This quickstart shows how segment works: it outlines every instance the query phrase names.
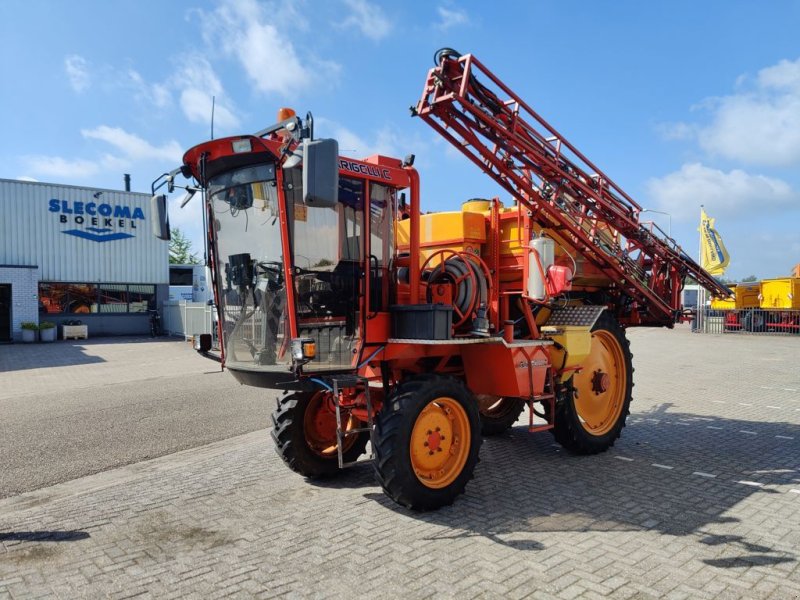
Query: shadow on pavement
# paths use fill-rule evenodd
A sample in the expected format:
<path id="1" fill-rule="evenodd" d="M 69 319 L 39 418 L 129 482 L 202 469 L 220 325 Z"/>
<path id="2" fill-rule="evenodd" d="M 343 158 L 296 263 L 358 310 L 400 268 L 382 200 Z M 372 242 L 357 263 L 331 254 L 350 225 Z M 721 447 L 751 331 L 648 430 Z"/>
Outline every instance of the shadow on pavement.
<path id="1" fill-rule="evenodd" d="M 3 347 L 0 351 L 0 372 L 7 372 L 34 369 L 107 362 L 103 358 L 87 354 L 84 346 L 87 342 L 65 341 L 58 341 L 53 343 L 37 344 L 16 344 Z"/>
<path id="2" fill-rule="evenodd" d="M 11 541 L 55 542 L 68 542 L 84 540 L 90 537 L 89 532 L 79 531 L 48 531 L 43 531 L 0 532 L 0 542 Z"/>
<path id="3" fill-rule="evenodd" d="M 144 343 L 150 344 L 159 343 L 174 343 L 182 338 L 165 336 L 154 338 L 147 336 L 125 336 L 117 337 L 98 338 L 86 340 L 60 340 L 50 343 L 41 343 L 0 345 L 0 373 L 23 370 L 100 363 L 107 362 L 104 358 L 86 353 L 88 348 L 92 346 Z"/>
<path id="4" fill-rule="evenodd" d="M 524 427 L 512 429 L 505 436 L 484 439 L 481 460 L 464 496 L 459 497 L 453 506 L 424 514 L 398 506 L 380 492 L 365 493 L 365 497 L 406 516 L 451 528 L 450 538 L 481 536 L 516 549 L 539 550 L 545 548 L 535 537 L 544 532 L 618 531 L 655 531 L 668 536 L 694 536 L 709 549 L 709 558 L 702 562 L 723 568 L 796 562 L 796 555 L 733 535 L 723 535 L 717 530 L 736 525 L 739 520 L 727 515 L 732 508 L 754 495 L 783 493 L 768 486 L 797 482 L 800 426 L 783 422 L 753 422 L 665 412 L 668 407 L 660 407 L 649 414 L 636 413 L 613 450 L 597 456 L 574 456 L 559 448 L 548 433 L 529 434 Z M 353 472 L 321 484 L 326 487 L 375 487 L 370 468 L 359 467 Z"/>

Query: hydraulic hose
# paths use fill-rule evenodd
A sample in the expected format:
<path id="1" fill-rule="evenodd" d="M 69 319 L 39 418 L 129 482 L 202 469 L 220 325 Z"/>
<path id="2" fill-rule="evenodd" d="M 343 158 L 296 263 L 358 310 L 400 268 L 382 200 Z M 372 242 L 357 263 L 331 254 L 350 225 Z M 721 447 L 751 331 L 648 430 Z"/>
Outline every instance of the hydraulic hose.
<path id="1" fill-rule="evenodd" d="M 453 300 L 453 305 L 466 320 L 476 308 L 482 305 L 486 306 L 488 299 L 488 287 L 486 279 L 481 269 L 471 261 L 458 256 L 453 256 L 432 270 L 428 280 L 428 296 L 430 301 L 431 295 L 430 286 L 441 280 L 448 280 L 453 283 L 460 280 L 456 288 Z"/>

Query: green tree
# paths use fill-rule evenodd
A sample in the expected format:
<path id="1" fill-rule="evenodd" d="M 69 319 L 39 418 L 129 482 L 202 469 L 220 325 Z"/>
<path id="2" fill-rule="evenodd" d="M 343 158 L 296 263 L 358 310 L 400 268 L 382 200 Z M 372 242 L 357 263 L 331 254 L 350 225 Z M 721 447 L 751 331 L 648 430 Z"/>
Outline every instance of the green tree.
<path id="1" fill-rule="evenodd" d="M 169 251 L 169 264 L 200 264 L 200 260 L 195 253 L 192 252 L 192 242 L 177 228 L 171 228 L 171 237 Z"/>
<path id="2" fill-rule="evenodd" d="M 741 282 L 754 282 L 758 281 L 757 277 L 755 275 L 751 275 L 741 279 Z"/>

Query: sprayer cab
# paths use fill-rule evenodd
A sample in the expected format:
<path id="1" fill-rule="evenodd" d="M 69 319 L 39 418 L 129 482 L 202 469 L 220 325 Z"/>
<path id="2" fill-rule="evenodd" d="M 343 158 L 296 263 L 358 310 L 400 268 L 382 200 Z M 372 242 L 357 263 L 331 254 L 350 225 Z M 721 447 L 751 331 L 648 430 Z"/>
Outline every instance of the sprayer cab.
<path id="1" fill-rule="evenodd" d="M 299 380 L 310 375 L 356 370 L 363 352 L 367 322 L 388 311 L 389 270 L 394 254 L 394 230 L 399 190 L 408 188 L 415 175 L 398 160 L 377 155 L 360 161 L 339 156 L 336 139 L 313 139 L 313 121 L 310 115 L 303 121 L 283 108 L 276 124 L 254 135 L 234 136 L 205 142 L 186 151 L 180 171 L 194 179 L 203 192 L 209 250 L 225 365 L 241 382 L 266 387 L 302 385 Z"/>

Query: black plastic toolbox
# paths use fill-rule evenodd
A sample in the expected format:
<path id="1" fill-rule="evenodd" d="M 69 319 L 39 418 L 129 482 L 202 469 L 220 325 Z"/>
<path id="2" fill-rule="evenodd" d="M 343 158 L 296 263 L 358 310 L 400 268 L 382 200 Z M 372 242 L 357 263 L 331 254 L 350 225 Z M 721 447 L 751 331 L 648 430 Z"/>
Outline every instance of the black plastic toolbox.
<path id="1" fill-rule="evenodd" d="M 453 306 L 437 304 L 421 304 L 419 305 L 393 305 L 389 307 L 392 318 L 392 338 L 403 339 L 451 340 Z"/>

